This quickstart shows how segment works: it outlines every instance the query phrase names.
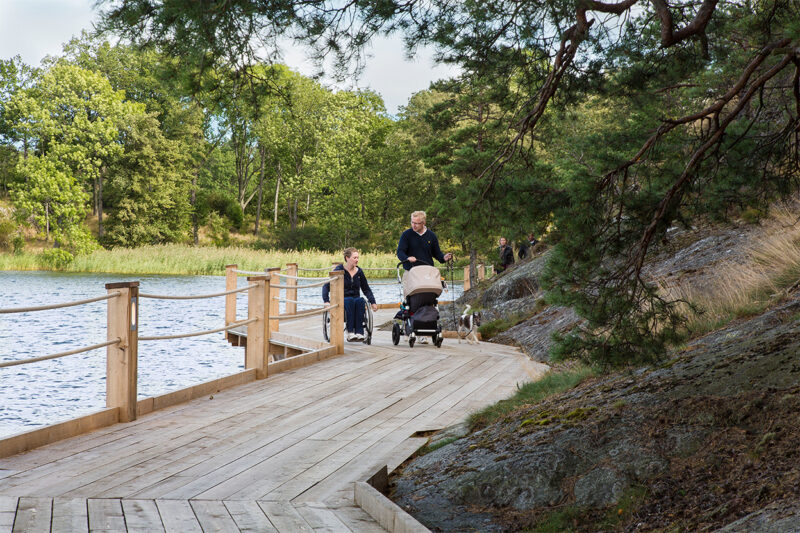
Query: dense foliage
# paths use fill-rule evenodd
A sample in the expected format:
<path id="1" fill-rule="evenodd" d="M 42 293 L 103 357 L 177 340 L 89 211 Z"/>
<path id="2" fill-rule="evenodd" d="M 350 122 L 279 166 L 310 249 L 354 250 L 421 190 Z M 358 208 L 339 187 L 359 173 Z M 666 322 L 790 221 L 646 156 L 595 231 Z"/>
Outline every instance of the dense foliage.
<path id="1" fill-rule="evenodd" d="M 216 243 L 225 244 L 230 228 L 257 233 L 263 246 L 338 248 L 346 245 L 390 249 L 412 209 L 427 209 L 431 226 L 472 258 L 490 252 L 498 232 L 516 241 L 532 230 L 555 246 L 545 279 L 550 303 L 573 306 L 587 321 L 561 339 L 560 351 L 604 364 L 654 360 L 677 338 L 682 319 L 644 272 L 644 259 L 664 242 L 672 225 L 759 211 L 771 200 L 796 190 L 800 169 L 800 6 L 799 0 L 675 0 L 565 1 L 557 0 L 306 2 L 150 0 L 105 0 L 104 28 L 133 44 L 112 46 L 88 35 L 67 45 L 63 56 L 37 70 L 10 59 L 0 64 L 0 190 L 10 190 L 21 218 L 68 243 L 88 206 L 99 216 L 101 243 L 122 246 L 194 240 L 203 225 Z M 332 57 L 343 75 L 362 66 L 362 49 L 375 34 L 402 31 L 411 52 L 420 44 L 436 45 L 440 60 L 458 64 L 462 74 L 413 96 L 398 117 L 387 117 L 379 96 L 368 92 L 333 92 L 279 64 L 278 42 L 291 36 L 311 45 L 319 58 Z M 86 93 L 82 106 L 64 100 L 88 130 L 72 133 L 76 122 L 48 105 L 78 89 L 80 79 Z M 53 93 L 53 80 L 63 80 L 63 96 Z"/>

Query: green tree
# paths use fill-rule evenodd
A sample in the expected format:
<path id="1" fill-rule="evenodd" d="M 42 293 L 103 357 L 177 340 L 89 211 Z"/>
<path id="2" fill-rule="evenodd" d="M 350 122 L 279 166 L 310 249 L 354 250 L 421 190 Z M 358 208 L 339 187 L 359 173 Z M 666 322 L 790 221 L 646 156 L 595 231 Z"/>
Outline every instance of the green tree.
<path id="1" fill-rule="evenodd" d="M 88 194 L 83 191 L 69 168 L 50 157 L 32 155 L 19 161 L 19 173 L 26 176 L 26 182 L 13 185 L 12 198 L 17 209 L 23 218 L 32 218 L 37 227 L 43 232 L 47 241 L 52 237 L 57 245 L 72 244 L 78 243 L 82 246 L 88 236 L 84 223 Z"/>
<path id="2" fill-rule="evenodd" d="M 86 190 L 91 191 L 93 208 L 97 212 L 102 236 L 103 212 L 103 182 L 110 164 L 123 152 L 118 138 L 120 125 L 132 116 L 143 112 L 142 106 L 124 102 L 124 93 L 113 90 L 106 78 L 100 74 L 64 63 L 57 63 L 45 71 L 35 85 L 29 89 L 16 94 L 9 106 L 21 119 L 18 128 L 22 134 L 31 139 L 37 154 L 60 162 Z"/>
<path id="3" fill-rule="evenodd" d="M 187 240 L 190 234 L 191 216 L 190 195 L 191 175 L 187 170 L 189 158 L 181 149 L 183 143 L 165 138 L 155 115 L 140 114 L 132 116 L 122 132 L 124 151 L 111 166 L 106 188 L 106 196 L 114 207 L 109 213 L 105 243 L 129 247 Z"/>

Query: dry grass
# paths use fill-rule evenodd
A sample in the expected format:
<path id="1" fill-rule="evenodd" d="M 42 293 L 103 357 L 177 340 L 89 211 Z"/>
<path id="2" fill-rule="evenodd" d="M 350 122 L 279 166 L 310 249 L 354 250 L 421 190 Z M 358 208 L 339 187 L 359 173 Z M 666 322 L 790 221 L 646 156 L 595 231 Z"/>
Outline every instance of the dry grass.
<path id="1" fill-rule="evenodd" d="M 715 280 L 711 283 L 683 283 L 661 289 L 671 298 L 686 302 L 683 309 L 688 320 L 687 325 L 692 333 L 702 333 L 720 326 L 735 318 L 757 314 L 782 297 L 800 281 L 800 220 L 797 214 L 800 210 L 800 205 L 794 203 L 774 206 L 769 218 L 762 221 L 761 228 L 748 243 L 744 243 L 744 259 L 724 262 L 715 267 Z"/>

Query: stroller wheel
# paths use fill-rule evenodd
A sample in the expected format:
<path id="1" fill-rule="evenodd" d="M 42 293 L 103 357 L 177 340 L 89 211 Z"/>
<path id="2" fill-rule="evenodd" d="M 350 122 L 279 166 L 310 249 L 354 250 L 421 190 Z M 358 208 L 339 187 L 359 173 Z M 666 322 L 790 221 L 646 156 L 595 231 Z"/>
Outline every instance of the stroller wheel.
<path id="1" fill-rule="evenodd" d="M 416 338 L 413 336 L 412 335 L 409 339 L 409 347 L 413 348 L 413 347 L 415 343 Z"/>
<path id="2" fill-rule="evenodd" d="M 400 326 L 396 321 L 393 325 L 392 330 L 392 341 L 395 346 L 399 344 L 400 337 L 401 335 Z"/>
<path id="3" fill-rule="evenodd" d="M 442 337 L 441 333 L 437 333 L 435 337 L 434 338 L 434 343 L 437 348 L 440 348 L 442 344 L 443 340 L 443 335 Z"/>

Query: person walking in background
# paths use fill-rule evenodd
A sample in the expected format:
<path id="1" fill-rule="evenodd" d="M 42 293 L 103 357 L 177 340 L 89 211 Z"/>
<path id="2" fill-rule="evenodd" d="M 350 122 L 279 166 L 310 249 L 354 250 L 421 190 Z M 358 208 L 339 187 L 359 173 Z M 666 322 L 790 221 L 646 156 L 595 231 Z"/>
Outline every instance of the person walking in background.
<path id="1" fill-rule="evenodd" d="M 530 254 L 530 245 L 528 239 L 523 239 L 518 246 L 518 256 L 521 261 L 525 260 Z"/>
<path id="2" fill-rule="evenodd" d="M 436 235 L 426 227 L 426 213 L 422 211 L 416 211 L 411 214 L 411 228 L 404 231 L 400 237 L 396 254 L 398 258 L 403 264 L 404 270 L 410 270 L 413 266 L 426 265 L 433 266 L 433 258 L 444 264 L 452 258 L 452 254 L 442 252 Z"/>
<path id="3" fill-rule="evenodd" d="M 538 244 L 538 240 L 535 238 L 534 233 L 531 232 L 528 236 L 528 240 L 529 246 L 531 250 Z"/>
<path id="4" fill-rule="evenodd" d="M 500 237 L 499 242 L 499 259 L 500 265 L 498 269 L 499 272 L 505 271 L 508 267 L 514 263 L 514 256 L 513 249 L 509 246 L 505 237 Z"/>

